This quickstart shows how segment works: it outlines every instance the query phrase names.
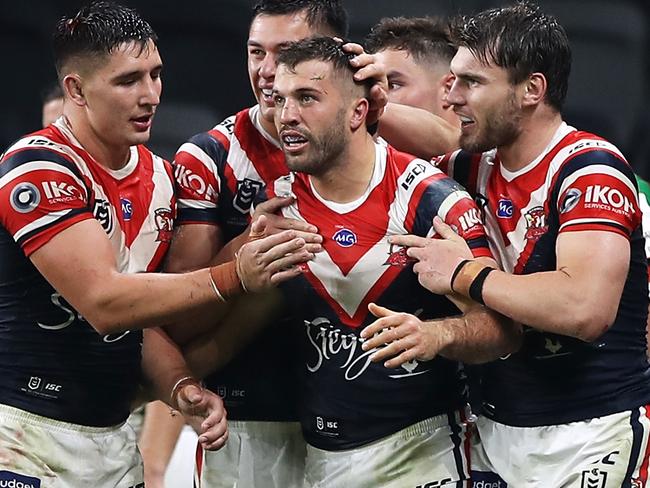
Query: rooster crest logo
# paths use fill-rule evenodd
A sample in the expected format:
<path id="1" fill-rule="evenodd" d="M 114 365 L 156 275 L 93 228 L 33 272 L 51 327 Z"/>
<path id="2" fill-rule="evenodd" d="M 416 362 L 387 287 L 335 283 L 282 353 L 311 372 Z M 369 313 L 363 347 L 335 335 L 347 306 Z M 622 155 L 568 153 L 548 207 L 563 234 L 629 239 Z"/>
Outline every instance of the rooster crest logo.
<path id="1" fill-rule="evenodd" d="M 402 267 L 406 267 L 410 263 L 416 261 L 407 255 L 405 247 L 394 245 L 396 244 L 391 244 L 388 253 L 388 257 L 384 264 L 385 265 Z"/>

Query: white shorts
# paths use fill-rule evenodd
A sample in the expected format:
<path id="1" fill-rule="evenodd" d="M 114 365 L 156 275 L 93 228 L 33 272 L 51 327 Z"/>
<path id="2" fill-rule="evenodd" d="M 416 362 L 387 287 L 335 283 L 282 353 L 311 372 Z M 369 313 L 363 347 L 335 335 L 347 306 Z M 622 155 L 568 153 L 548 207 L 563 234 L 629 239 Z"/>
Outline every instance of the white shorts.
<path id="1" fill-rule="evenodd" d="M 512 427 L 481 417 L 477 420 L 478 433 L 472 451 L 472 471 L 474 488 L 592 488 L 645 487 L 648 476 L 650 417 L 650 406 L 588 420 L 553 426 L 533 427 Z"/>
<path id="2" fill-rule="evenodd" d="M 196 484 L 200 488 L 301 488 L 304 476 L 304 467 L 306 448 L 299 423 L 292 422 L 228 421 L 229 436 L 226 445 L 217 452 L 204 451 L 198 446 L 197 451 Z"/>
<path id="3" fill-rule="evenodd" d="M 142 460 L 137 449 L 135 433 L 127 423 L 112 427 L 98 428 L 66 423 L 39 416 L 8 406 L 0 405 L 0 486 L 23 486 L 27 488 L 86 488 L 90 487 L 123 488 L 144 488 Z"/>
<path id="4" fill-rule="evenodd" d="M 414 424 L 394 434 L 356 449 L 340 451 L 325 451 L 308 445 L 305 481 L 305 488 L 429 488 L 445 486 L 469 486 L 469 476 L 470 472 L 468 459 L 471 431 L 458 413 L 451 423 L 447 415 L 437 416 Z"/>

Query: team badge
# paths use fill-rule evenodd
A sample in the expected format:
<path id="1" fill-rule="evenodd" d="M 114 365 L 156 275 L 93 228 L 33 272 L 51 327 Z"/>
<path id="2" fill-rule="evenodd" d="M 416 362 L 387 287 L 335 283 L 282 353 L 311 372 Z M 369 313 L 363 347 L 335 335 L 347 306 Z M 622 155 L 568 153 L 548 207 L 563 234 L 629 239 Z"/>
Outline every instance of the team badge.
<path id="1" fill-rule="evenodd" d="M 155 224 L 158 231 L 158 235 L 155 241 L 166 242 L 170 242 L 172 237 L 173 229 L 173 222 L 172 213 L 171 209 L 167 208 L 159 208 L 154 211 Z"/>
<path id="2" fill-rule="evenodd" d="M 40 387 L 41 383 L 41 378 L 32 376 L 28 382 L 28 386 L 30 390 L 36 390 Z"/>
<path id="3" fill-rule="evenodd" d="M 102 227 L 108 235 L 111 235 L 114 227 L 113 216 L 110 203 L 108 201 L 100 199 L 96 199 L 94 205 L 93 212 L 94 218 L 100 223 Z"/>
<path id="4" fill-rule="evenodd" d="M 606 486 L 607 476 L 607 472 L 604 471 L 596 467 L 592 468 L 593 469 L 586 470 L 582 472 L 581 488 L 603 488 Z"/>
<path id="5" fill-rule="evenodd" d="M 357 243 L 357 237 L 355 233 L 350 230 L 346 228 L 341 228 L 332 237 L 335 242 L 340 246 L 345 248 L 349 248 Z"/>
<path id="6" fill-rule="evenodd" d="M 38 205 L 40 203 L 41 197 L 40 193 L 36 186 L 28 182 L 17 184 L 12 191 L 10 197 L 10 202 L 14 210 L 20 213 L 27 213 L 33 211 Z"/>
<path id="7" fill-rule="evenodd" d="M 263 185 L 261 182 L 246 178 L 243 180 L 237 182 L 237 192 L 234 198 L 233 203 L 234 208 L 245 214 L 248 213 L 255 197 Z"/>
<path id="8" fill-rule="evenodd" d="M 548 228 L 546 221 L 546 216 L 543 207 L 537 206 L 526 212 L 524 216 L 526 220 L 527 228 L 525 236 L 526 240 L 537 241 L 543 235 L 545 234 Z"/>
<path id="9" fill-rule="evenodd" d="M 388 253 L 389 255 L 387 259 L 383 264 L 392 266 L 403 267 L 407 266 L 411 262 L 415 261 L 407 255 L 407 251 L 406 247 L 390 244 L 389 252 Z M 397 251 L 394 247 L 398 247 Z"/>

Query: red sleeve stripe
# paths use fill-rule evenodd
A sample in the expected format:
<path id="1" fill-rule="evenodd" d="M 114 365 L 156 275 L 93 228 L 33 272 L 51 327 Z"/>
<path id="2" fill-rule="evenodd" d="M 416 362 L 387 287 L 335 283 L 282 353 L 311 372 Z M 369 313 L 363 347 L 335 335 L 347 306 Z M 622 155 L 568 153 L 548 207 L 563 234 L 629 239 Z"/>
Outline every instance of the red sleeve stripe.
<path id="1" fill-rule="evenodd" d="M 56 222 L 49 223 L 50 227 L 43 229 L 38 229 L 38 232 L 31 236 L 25 236 L 24 241 L 19 242 L 23 249 L 25 255 L 29 257 L 33 253 L 52 239 L 56 235 L 62 231 L 70 227 L 75 223 L 94 218 L 92 214 L 88 211 L 76 212 L 72 213 L 68 213 L 68 218 L 64 218 Z M 19 241 L 19 240 L 16 236 L 16 240 Z"/>

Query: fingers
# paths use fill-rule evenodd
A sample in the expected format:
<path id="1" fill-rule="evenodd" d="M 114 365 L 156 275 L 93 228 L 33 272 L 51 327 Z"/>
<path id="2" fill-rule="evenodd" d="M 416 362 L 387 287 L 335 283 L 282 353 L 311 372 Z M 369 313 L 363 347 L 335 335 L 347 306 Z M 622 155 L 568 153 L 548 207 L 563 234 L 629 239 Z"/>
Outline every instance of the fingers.
<path id="1" fill-rule="evenodd" d="M 386 317 L 397 313 L 391 310 L 384 307 L 376 305 L 376 304 L 371 302 L 368 306 L 369 311 L 377 318 Z M 363 335 L 363 331 L 361 335 L 363 337 L 368 337 Z"/>
<path id="2" fill-rule="evenodd" d="M 360 59 L 359 64 L 360 68 L 354 73 L 354 77 L 355 81 L 360 82 L 366 80 L 376 80 L 380 82 L 385 83 L 385 79 L 386 77 L 384 68 L 376 63 L 372 63 L 367 65 L 360 64 L 363 62 L 368 62 L 366 57 L 371 55 L 361 55 L 354 59 Z"/>
<path id="3" fill-rule="evenodd" d="M 273 221 L 273 227 L 282 230 L 290 230 L 290 229 L 307 233 L 319 238 L 320 239 L 314 242 L 322 242 L 322 237 L 317 234 L 318 228 L 315 226 L 304 221 L 299 220 L 291 218 L 281 217 L 275 215 L 271 217 Z"/>
<path id="4" fill-rule="evenodd" d="M 267 224 L 267 219 L 264 215 L 260 215 L 251 225 L 251 230 L 250 228 L 249 238 L 256 239 L 264 236 Z"/>
<path id="5" fill-rule="evenodd" d="M 211 414 L 201 425 L 201 434 L 198 439 L 202 446 L 206 450 L 218 450 L 224 445 L 228 438 L 227 421 L 225 415 L 221 415 L 219 418 L 212 418 Z"/>
<path id="6" fill-rule="evenodd" d="M 241 255 L 246 248 L 258 253 L 264 253 L 275 247 L 284 243 L 290 242 L 293 240 L 297 240 L 297 233 L 292 230 L 288 230 L 275 234 L 271 235 L 250 243 L 245 244 L 240 250 L 239 254 Z M 300 240 L 303 246 L 305 241 L 301 239 Z"/>
<path id="7" fill-rule="evenodd" d="M 298 276 L 303 273 L 303 268 L 300 266 L 294 266 L 294 267 L 277 272 L 272 275 L 270 279 L 271 284 L 276 285 L 285 281 L 287 281 Z"/>
<path id="8" fill-rule="evenodd" d="M 438 216 L 435 216 L 433 220 L 433 226 L 436 231 L 442 238 L 447 239 L 457 240 L 458 239 L 463 239 L 457 233 Z"/>
<path id="9" fill-rule="evenodd" d="M 314 255 L 301 248 L 301 251 L 286 254 L 279 258 L 272 260 L 266 267 L 266 271 L 272 274 L 280 272 L 293 267 L 299 264 L 304 263 L 314 258 Z"/>
<path id="10" fill-rule="evenodd" d="M 305 241 L 300 238 L 296 238 L 289 241 L 280 243 L 263 252 L 258 252 L 258 258 L 257 262 L 261 265 L 268 266 L 275 261 L 283 259 L 288 255 L 294 255 L 302 251 L 305 245 Z M 309 252 L 309 257 L 314 257 Z M 288 264 L 288 265 L 295 264 L 295 262 Z M 287 265 L 281 266 L 279 267 L 287 267 Z M 302 262 L 303 260 L 296 262 Z"/>
<path id="11" fill-rule="evenodd" d="M 343 51 L 349 54 L 353 54 L 357 55 L 363 53 L 364 51 L 363 47 L 359 44 L 357 43 L 349 42 L 342 45 L 342 47 Z M 340 41 L 343 41 L 340 39 L 336 38 L 334 38 Z"/>
<path id="12" fill-rule="evenodd" d="M 413 235 L 394 235 L 390 236 L 388 240 L 390 244 L 398 245 L 406 247 L 426 247 L 431 241 L 431 239 Z"/>
<path id="13" fill-rule="evenodd" d="M 263 213 L 273 214 L 277 213 L 281 209 L 285 207 L 290 206 L 295 200 L 295 198 L 291 196 L 287 197 L 274 197 L 266 201 L 259 204 L 255 207 L 255 212 L 265 214 Z"/>

